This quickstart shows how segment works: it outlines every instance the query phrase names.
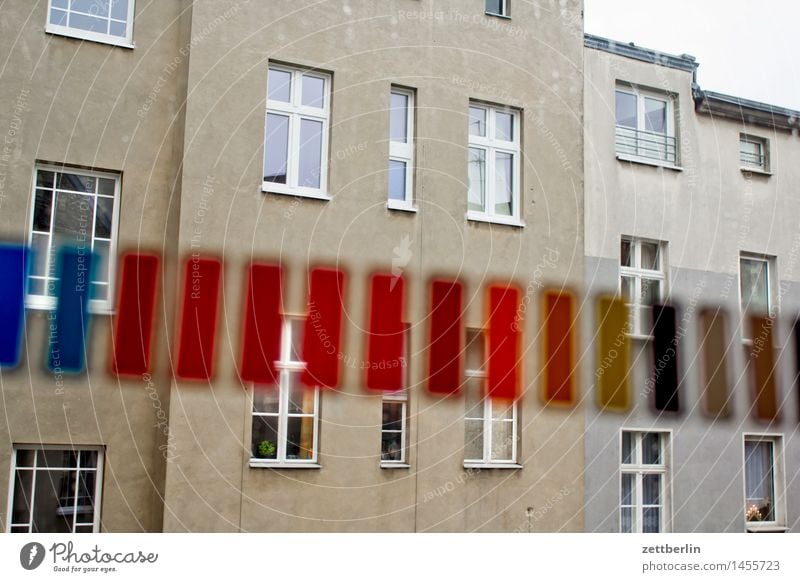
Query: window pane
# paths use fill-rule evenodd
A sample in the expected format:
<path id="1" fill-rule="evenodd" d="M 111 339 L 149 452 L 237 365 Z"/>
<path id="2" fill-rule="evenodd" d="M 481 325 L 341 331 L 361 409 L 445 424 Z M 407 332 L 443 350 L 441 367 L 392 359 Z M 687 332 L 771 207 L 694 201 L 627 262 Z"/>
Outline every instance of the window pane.
<path id="1" fill-rule="evenodd" d="M 642 242 L 640 243 L 641 261 L 641 268 L 646 269 L 655 270 L 659 270 L 659 246 L 655 243 L 648 243 Z"/>
<path id="2" fill-rule="evenodd" d="M 660 433 L 645 433 L 642 438 L 642 460 L 643 464 L 662 464 L 661 437 Z"/>
<path id="3" fill-rule="evenodd" d="M 278 417 L 271 416 L 267 417 L 261 416 L 253 416 L 252 435 L 252 455 L 254 458 L 269 459 L 277 459 L 278 430 Z"/>
<path id="4" fill-rule="evenodd" d="M 267 133 L 265 151 L 265 168 L 264 181 L 286 184 L 287 180 L 287 163 L 289 120 L 287 116 L 278 115 L 270 113 L 267 116 L 266 131 Z"/>
<path id="5" fill-rule="evenodd" d="M 495 139 L 509 141 L 514 141 L 514 117 L 511 113 L 497 112 L 496 113 Z"/>
<path id="6" fill-rule="evenodd" d="M 95 236 L 102 238 L 111 238 L 111 232 L 113 212 L 114 199 L 110 198 L 98 197 L 96 203 Z"/>
<path id="7" fill-rule="evenodd" d="M 514 403 L 497 399 L 491 402 L 491 415 L 494 420 L 509 420 L 513 419 Z"/>
<path id="8" fill-rule="evenodd" d="M 313 458 L 313 441 L 314 421 L 314 417 L 289 417 L 287 420 L 287 431 L 286 454 L 287 460 L 299 459 L 310 460 Z"/>
<path id="9" fill-rule="evenodd" d="M 56 192 L 55 214 L 53 222 L 53 232 L 57 242 L 57 248 L 62 244 L 85 246 L 91 241 L 91 232 L 94 210 L 94 197 L 81 194 L 64 192 Z"/>
<path id="10" fill-rule="evenodd" d="M 125 37 L 127 34 L 127 27 L 126 23 L 121 22 L 111 21 L 110 23 L 109 34 L 120 37 Z"/>
<path id="11" fill-rule="evenodd" d="M 746 503 L 745 511 L 747 521 L 775 521 L 774 504 L 774 487 L 773 443 L 768 441 L 745 441 L 745 481 Z"/>
<path id="12" fill-rule="evenodd" d="M 660 508 L 643 508 L 643 533 L 658 533 L 660 530 Z"/>
<path id="13" fill-rule="evenodd" d="M 253 406 L 255 412 L 279 414 L 279 396 L 277 387 L 268 387 L 259 385 L 254 388 L 253 395 Z"/>
<path id="14" fill-rule="evenodd" d="M 325 82 L 323 78 L 307 75 L 303 75 L 302 80 L 302 104 L 309 107 L 324 108 L 324 96 Z"/>
<path id="15" fill-rule="evenodd" d="M 629 432 L 622 432 L 622 464 L 632 464 L 636 462 L 635 445 L 635 439 L 633 433 Z"/>
<path id="16" fill-rule="evenodd" d="M 88 468 L 96 468 L 98 460 L 98 452 L 89 450 L 90 451 L 80 451 L 79 456 L 80 467 L 83 469 Z"/>
<path id="17" fill-rule="evenodd" d="M 514 188 L 513 165 L 513 154 L 497 152 L 495 162 L 495 213 L 499 215 L 510 216 L 513 214 L 513 192 Z"/>
<path id="18" fill-rule="evenodd" d="M 28 467 L 32 468 L 34 464 L 36 452 L 35 450 L 27 449 L 18 449 L 16 457 L 16 467 Z"/>
<path id="19" fill-rule="evenodd" d="M 53 8 L 50 12 L 49 20 L 51 24 L 61 26 L 67 26 L 67 12 Z"/>
<path id="20" fill-rule="evenodd" d="M 382 430 L 402 430 L 402 411 L 403 407 L 402 403 L 388 402 L 383 402 L 382 418 Z"/>
<path id="21" fill-rule="evenodd" d="M 381 460 L 386 461 L 402 461 L 402 442 L 400 433 L 382 433 L 381 438 Z"/>
<path id="22" fill-rule="evenodd" d="M 504 461 L 513 461 L 513 443 L 514 439 L 513 430 L 513 423 L 508 421 L 492 421 L 491 460 Z"/>
<path id="23" fill-rule="evenodd" d="M 485 378 L 467 378 L 464 389 L 465 395 L 465 417 L 476 419 L 483 419 L 484 415 L 484 399 L 485 395 L 484 386 Z"/>
<path id="24" fill-rule="evenodd" d="M 105 34 L 108 32 L 108 20 L 104 18 L 98 18 L 72 12 L 69 15 L 69 26 L 73 28 Z"/>
<path id="25" fill-rule="evenodd" d="M 110 280 L 109 268 L 110 242 L 97 240 L 94 244 L 94 251 L 96 255 L 96 265 L 94 269 L 93 281 L 108 283 Z"/>
<path id="26" fill-rule="evenodd" d="M 82 12 L 95 16 L 109 17 L 109 10 L 110 0 L 71 0 L 71 10 Z"/>
<path id="27" fill-rule="evenodd" d="M 653 305 L 659 303 L 661 300 L 661 284 L 660 280 L 642 278 L 641 284 L 642 288 L 641 303 L 644 305 Z"/>
<path id="28" fill-rule="evenodd" d="M 268 99 L 276 101 L 287 102 L 291 102 L 291 73 L 284 71 L 273 69 L 269 69 L 268 78 Z"/>
<path id="29" fill-rule="evenodd" d="M 314 414 L 314 401 L 315 389 L 304 386 L 300 381 L 300 373 L 291 373 L 289 376 L 289 391 L 288 412 L 291 414 Z"/>
<path id="30" fill-rule="evenodd" d="M 643 477 L 643 501 L 644 505 L 661 505 L 661 474 L 645 474 Z"/>
<path id="31" fill-rule="evenodd" d="M 14 493 L 11 520 L 15 524 L 25 524 L 30 522 L 30 510 L 32 501 L 31 496 L 32 491 L 33 471 L 28 470 L 24 471 L 17 470 L 14 482 Z"/>
<path id="32" fill-rule="evenodd" d="M 408 95 L 396 93 L 392 93 L 390 101 L 390 137 L 391 141 L 407 143 L 408 139 L 408 129 L 407 125 L 408 115 Z"/>
<path id="33" fill-rule="evenodd" d="M 627 239 L 621 239 L 621 266 L 631 267 L 632 265 L 633 254 L 631 241 Z"/>
<path id="34" fill-rule="evenodd" d="M 645 98 L 645 130 L 652 132 L 666 134 L 667 128 L 667 103 L 660 100 L 649 98 Z"/>
<path id="35" fill-rule="evenodd" d="M 465 420 L 465 460 L 483 460 L 483 420 Z"/>
<path id="36" fill-rule="evenodd" d="M 305 318 L 294 318 L 290 320 L 291 347 L 290 350 L 290 359 L 294 362 L 302 362 L 301 356 L 304 333 Z"/>
<path id="37" fill-rule="evenodd" d="M 757 313 L 765 313 L 769 311 L 768 272 L 768 262 L 761 260 L 741 258 L 740 263 L 740 268 L 742 307 L 743 310 Z"/>
<path id="38" fill-rule="evenodd" d="M 94 193 L 96 185 L 96 178 L 89 176 L 84 176 L 76 174 L 66 173 L 57 173 L 57 189 L 89 193 Z"/>
<path id="39" fill-rule="evenodd" d="M 396 200 L 405 201 L 406 197 L 406 168 L 407 166 L 405 162 L 394 160 L 390 160 L 389 165 L 389 199 Z"/>
<path id="40" fill-rule="evenodd" d="M 74 508 L 77 471 L 50 470 L 37 472 L 34 498 L 33 533 L 66 533 L 71 532 L 75 513 Z"/>
<path id="41" fill-rule="evenodd" d="M 486 179 L 485 170 L 486 168 L 485 151 L 480 149 L 470 148 L 469 153 L 468 178 L 468 204 L 470 210 L 481 211 L 485 211 L 485 189 Z"/>
<path id="42" fill-rule="evenodd" d="M 503 4 L 504 0 L 486 0 L 486 11 L 487 13 L 504 15 L 503 10 Z"/>
<path id="43" fill-rule="evenodd" d="M 111 196 L 115 196 L 115 180 L 107 178 L 99 178 L 97 186 L 98 186 L 98 193 L 102 195 Z"/>
<path id="44" fill-rule="evenodd" d="M 57 450 L 39 450 L 37 454 L 37 467 L 68 468 L 77 468 L 77 455 L 75 451 Z"/>
<path id="45" fill-rule="evenodd" d="M 465 349 L 466 353 L 466 357 L 465 370 L 478 371 L 483 370 L 486 356 L 485 351 L 484 334 L 482 330 L 468 330 Z"/>
<path id="46" fill-rule="evenodd" d="M 31 246 L 33 251 L 32 264 L 32 275 L 41 276 L 46 276 L 47 264 L 49 249 L 49 235 L 34 234 L 32 235 Z"/>
<path id="47" fill-rule="evenodd" d="M 635 291 L 635 279 L 632 277 L 623 276 L 621 279 L 621 294 L 623 298 L 626 302 L 631 303 L 634 301 Z"/>
<path id="48" fill-rule="evenodd" d="M 621 529 L 622 533 L 632 533 L 634 524 L 633 523 L 633 508 L 621 508 Z"/>
<path id="49" fill-rule="evenodd" d="M 45 232 L 50 232 L 50 226 L 52 203 L 52 191 L 49 190 L 37 189 L 35 198 L 33 227 L 34 231 Z"/>
<path id="50" fill-rule="evenodd" d="M 301 119 L 299 154 L 299 184 L 301 187 L 320 188 L 321 172 L 322 140 L 322 122 L 308 119 Z"/>
<path id="51" fill-rule="evenodd" d="M 37 187 L 52 188 L 54 184 L 54 172 L 41 170 L 37 170 Z"/>
<path id="52" fill-rule="evenodd" d="M 111 17 L 116 19 L 123 20 L 127 20 L 128 10 L 128 0 L 112 0 Z"/>
<path id="53" fill-rule="evenodd" d="M 616 125 L 636 129 L 637 125 L 637 99 L 635 95 L 620 91 L 616 91 Z"/>
<path id="54" fill-rule="evenodd" d="M 631 473 L 622 473 L 622 480 L 621 503 L 623 505 L 634 505 L 636 500 L 635 489 L 636 475 Z"/>
<path id="55" fill-rule="evenodd" d="M 485 109 L 476 107 L 469 107 L 469 131 L 470 135 L 482 136 L 486 136 L 486 116 L 487 112 Z"/>

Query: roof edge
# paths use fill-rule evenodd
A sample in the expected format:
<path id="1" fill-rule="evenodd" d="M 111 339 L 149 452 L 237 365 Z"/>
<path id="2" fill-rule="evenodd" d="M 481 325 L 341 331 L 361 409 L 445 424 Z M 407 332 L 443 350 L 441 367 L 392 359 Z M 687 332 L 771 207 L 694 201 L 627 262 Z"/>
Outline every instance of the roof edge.
<path id="1" fill-rule="evenodd" d="M 738 120 L 746 123 L 759 125 L 771 128 L 792 130 L 800 128 L 800 111 L 790 109 L 730 95 L 708 91 L 704 91 L 696 85 L 693 90 L 697 112 Z"/>
<path id="2" fill-rule="evenodd" d="M 687 54 L 675 55 L 637 46 L 633 43 L 625 43 L 587 33 L 584 33 L 584 46 L 590 48 L 641 61 L 693 73 L 699 65 L 695 57 Z"/>

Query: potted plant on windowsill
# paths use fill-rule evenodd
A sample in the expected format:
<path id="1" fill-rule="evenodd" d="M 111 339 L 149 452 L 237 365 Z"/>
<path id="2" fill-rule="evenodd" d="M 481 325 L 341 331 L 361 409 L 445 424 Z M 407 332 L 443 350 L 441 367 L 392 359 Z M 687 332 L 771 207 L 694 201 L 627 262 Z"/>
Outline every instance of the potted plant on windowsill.
<path id="1" fill-rule="evenodd" d="M 269 440 L 263 440 L 258 443 L 256 450 L 256 458 L 266 459 L 275 458 L 276 448 L 275 443 Z"/>

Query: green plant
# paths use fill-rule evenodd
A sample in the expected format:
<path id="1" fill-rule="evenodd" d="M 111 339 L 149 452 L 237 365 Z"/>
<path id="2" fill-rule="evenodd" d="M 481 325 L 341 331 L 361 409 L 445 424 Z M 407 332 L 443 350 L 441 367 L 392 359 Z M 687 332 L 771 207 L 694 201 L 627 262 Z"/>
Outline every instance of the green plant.
<path id="1" fill-rule="evenodd" d="M 263 440 L 258 444 L 257 449 L 257 456 L 260 458 L 269 458 L 274 457 L 276 450 L 275 444 L 271 441 L 267 440 Z"/>

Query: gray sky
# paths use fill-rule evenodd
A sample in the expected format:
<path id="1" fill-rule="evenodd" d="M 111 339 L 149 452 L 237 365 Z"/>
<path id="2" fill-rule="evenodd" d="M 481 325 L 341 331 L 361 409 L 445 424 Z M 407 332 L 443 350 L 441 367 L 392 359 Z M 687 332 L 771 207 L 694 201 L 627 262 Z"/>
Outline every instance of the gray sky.
<path id="1" fill-rule="evenodd" d="M 800 0 L 670 0 L 666 1 L 644 0 L 585 0 L 585 32 L 675 54 L 689 53 L 699 60 L 698 81 L 703 89 L 724 93 L 800 110 L 800 31 Z"/>

